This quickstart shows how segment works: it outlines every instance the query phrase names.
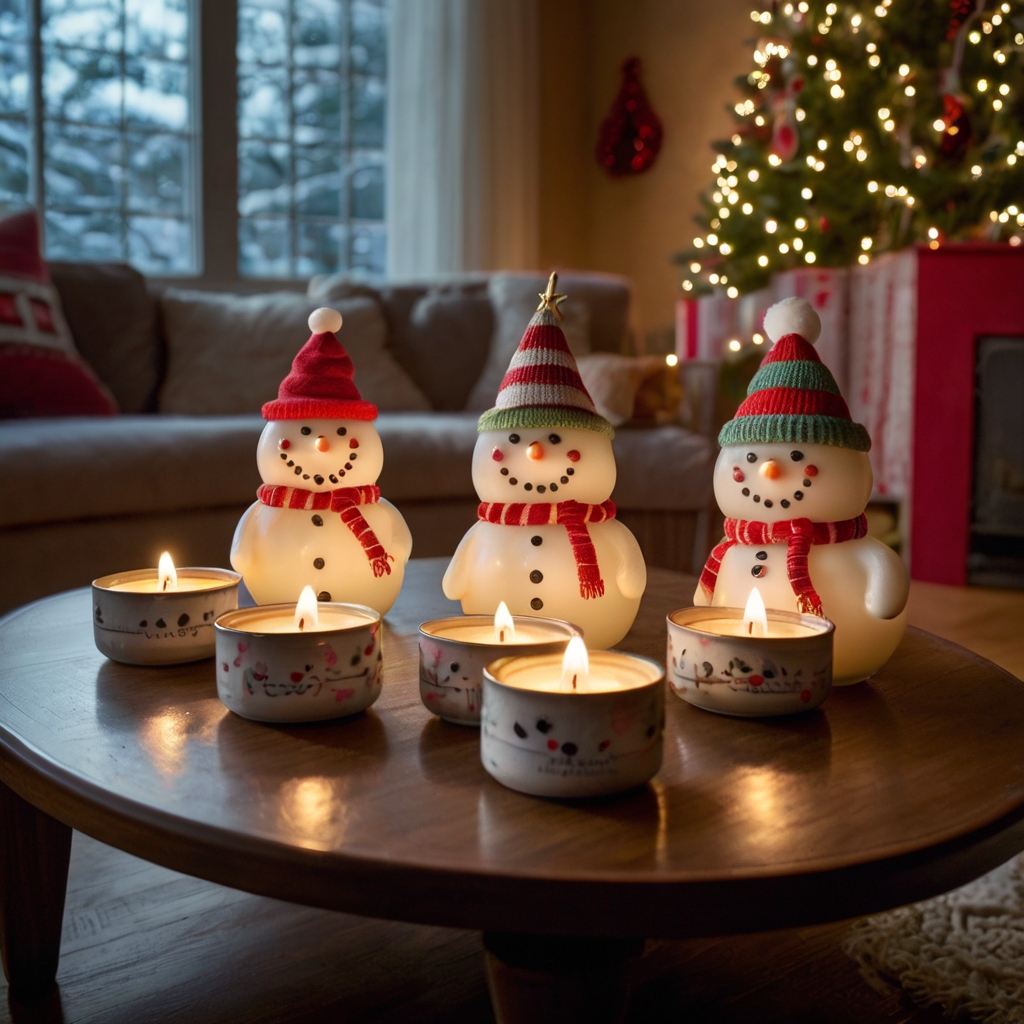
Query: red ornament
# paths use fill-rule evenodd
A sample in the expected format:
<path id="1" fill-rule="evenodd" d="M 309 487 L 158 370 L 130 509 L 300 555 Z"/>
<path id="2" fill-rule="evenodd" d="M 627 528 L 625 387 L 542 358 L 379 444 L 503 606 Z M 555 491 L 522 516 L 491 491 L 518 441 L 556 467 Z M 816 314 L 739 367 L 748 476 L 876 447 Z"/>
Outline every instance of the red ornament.
<path id="1" fill-rule="evenodd" d="M 621 64 L 622 84 L 609 113 L 600 126 L 596 155 L 598 161 L 613 178 L 640 173 L 650 168 L 660 150 L 662 139 L 662 124 L 654 111 L 640 82 L 640 59 L 632 57 Z"/>
<path id="2" fill-rule="evenodd" d="M 972 135 L 970 121 L 963 103 L 959 96 L 947 92 L 943 97 L 944 111 L 943 120 L 946 126 L 941 139 L 939 148 L 942 155 L 951 160 L 957 160 L 963 157 L 970 144 Z"/>

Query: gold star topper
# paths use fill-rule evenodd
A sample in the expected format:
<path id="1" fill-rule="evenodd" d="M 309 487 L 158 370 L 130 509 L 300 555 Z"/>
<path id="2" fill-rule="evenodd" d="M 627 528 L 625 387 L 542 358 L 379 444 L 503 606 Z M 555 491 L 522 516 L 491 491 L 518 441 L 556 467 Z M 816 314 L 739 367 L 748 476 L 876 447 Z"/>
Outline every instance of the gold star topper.
<path id="1" fill-rule="evenodd" d="M 559 321 L 563 319 L 563 315 L 558 305 L 568 297 L 564 294 L 556 294 L 555 289 L 557 285 L 557 272 L 552 272 L 549 278 L 545 292 L 538 293 L 541 300 L 540 304 L 537 308 L 537 312 L 547 310 L 553 312 Z"/>

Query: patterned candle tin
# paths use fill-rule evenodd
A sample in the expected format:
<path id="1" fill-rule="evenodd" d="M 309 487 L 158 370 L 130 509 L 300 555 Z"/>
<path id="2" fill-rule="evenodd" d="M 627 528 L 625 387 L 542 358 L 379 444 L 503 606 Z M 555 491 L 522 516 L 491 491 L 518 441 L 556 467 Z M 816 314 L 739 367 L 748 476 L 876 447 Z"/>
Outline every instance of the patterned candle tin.
<path id="1" fill-rule="evenodd" d="M 494 618 L 486 615 L 463 615 L 424 622 L 420 627 L 419 650 L 419 676 L 421 701 L 428 710 L 449 722 L 470 726 L 480 726 L 481 693 L 483 669 L 491 662 L 506 656 L 550 653 L 561 654 L 574 634 L 583 635 L 579 628 L 563 620 L 528 616 L 513 616 L 512 621 L 519 637 L 530 637 L 503 644 L 494 641 L 484 642 L 468 636 L 493 635 Z M 540 638 L 549 633 L 549 639 Z"/>
<path id="2" fill-rule="evenodd" d="M 167 665 L 191 662 L 211 657 L 215 649 L 214 621 L 218 616 L 237 607 L 240 574 L 217 568 L 185 567 L 177 570 L 178 584 L 175 589 L 162 592 L 133 590 L 133 586 L 154 586 L 159 574 L 156 568 L 116 573 L 99 578 L 92 583 L 92 608 L 95 644 L 102 654 L 114 661 L 135 665 Z"/>
<path id="3" fill-rule="evenodd" d="M 349 716 L 368 708 L 379 696 L 383 680 L 380 614 L 368 606 L 325 602 L 318 605 L 321 629 L 281 631 L 280 622 L 291 624 L 296 606 L 283 604 L 241 609 L 223 615 L 215 623 L 218 697 L 232 711 L 245 718 L 265 722 L 313 722 Z M 279 629 L 267 628 L 275 619 Z M 330 626 L 333 617 L 339 625 Z"/>
<path id="4" fill-rule="evenodd" d="M 699 707 L 722 714 L 744 717 L 769 717 L 813 710 L 823 702 L 831 689 L 834 626 L 829 620 L 811 615 L 767 609 L 768 628 L 799 635 L 766 636 L 721 635 L 699 628 L 713 621 L 743 624 L 743 609 L 719 607 L 690 607 L 674 611 L 667 616 L 667 672 L 670 689 L 679 697 Z"/>
<path id="5" fill-rule="evenodd" d="M 555 680 L 561 676 L 561 656 L 507 657 L 488 665 L 484 672 L 481 735 L 481 760 L 486 770 L 499 782 L 514 790 L 536 796 L 569 798 L 597 796 L 624 791 L 646 783 L 659 771 L 662 759 L 665 712 L 664 670 L 653 660 L 614 651 L 590 651 L 590 673 L 627 680 L 623 689 L 584 693 L 540 691 L 515 685 L 518 676 L 541 669 Z"/>

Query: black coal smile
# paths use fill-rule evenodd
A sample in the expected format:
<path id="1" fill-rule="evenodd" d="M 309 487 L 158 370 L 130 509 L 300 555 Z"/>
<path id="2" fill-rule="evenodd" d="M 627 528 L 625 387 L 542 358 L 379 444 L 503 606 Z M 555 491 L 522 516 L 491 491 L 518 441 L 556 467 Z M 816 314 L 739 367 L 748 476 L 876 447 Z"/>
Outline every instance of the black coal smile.
<path id="1" fill-rule="evenodd" d="M 537 493 L 544 494 L 549 490 L 552 492 L 557 492 L 560 485 L 564 486 L 570 482 L 570 477 L 574 475 L 574 468 L 568 467 L 560 478 L 558 483 L 554 482 L 546 484 L 539 484 L 535 485 L 531 482 L 527 482 L 522 485 L 525 491 L 532 491 L 536 485 Z M 519 482 L 518 478 L 509 475 L 510 470 L 504 467 L 500 469 L 500 474 L 508 479 L 509 484 L 513 486 L 518 486 Z"/>

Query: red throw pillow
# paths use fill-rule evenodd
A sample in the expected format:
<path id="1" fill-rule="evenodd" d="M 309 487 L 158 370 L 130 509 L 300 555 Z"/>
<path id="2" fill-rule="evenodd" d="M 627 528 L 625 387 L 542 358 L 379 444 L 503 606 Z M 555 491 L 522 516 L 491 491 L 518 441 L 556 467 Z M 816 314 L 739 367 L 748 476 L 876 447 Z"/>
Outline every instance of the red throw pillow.
<path id="1" fill-rule="evenodd" d="M 51 416 L 110 415 L 118 412 L 113 398 L 78 353 L 60 307 L 59 298 L 41 258 L 36 213 L 29 211 L 0 221 L 0 419 Z"/>

